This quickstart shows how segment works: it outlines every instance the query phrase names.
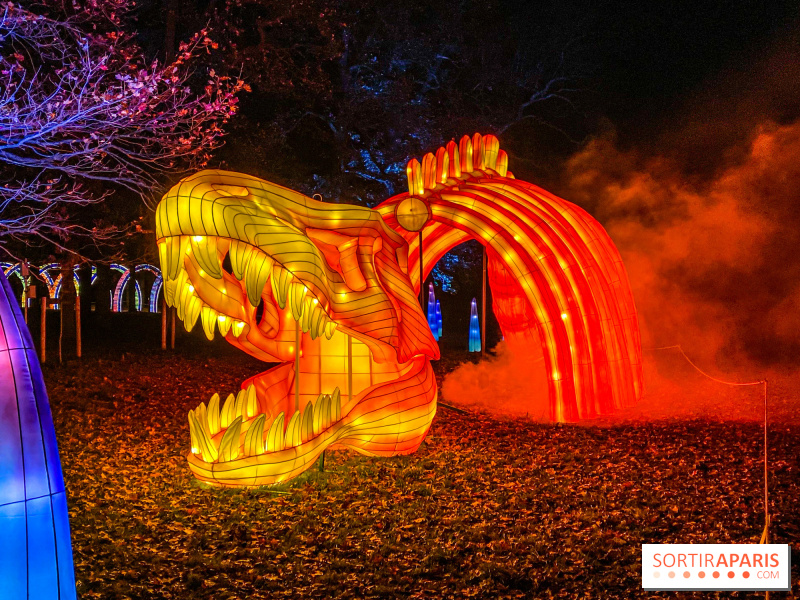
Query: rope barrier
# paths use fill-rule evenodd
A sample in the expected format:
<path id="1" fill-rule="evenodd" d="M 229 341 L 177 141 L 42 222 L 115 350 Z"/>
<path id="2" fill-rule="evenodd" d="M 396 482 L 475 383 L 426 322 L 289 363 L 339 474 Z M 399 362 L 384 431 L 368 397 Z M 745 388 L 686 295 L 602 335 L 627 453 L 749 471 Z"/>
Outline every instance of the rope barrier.
<path id="1" fill-rule="evenodd" d="M 674 346 L 661 347 L 652 349 L 653 351 L 662 350 L 677 349 L 690 365 L 696 370 L 707 378 L 722 384 L 734 386 L 745 386 L 766 384 L 766 380 L 762 380 L 750 382 L 731 382 L 718 379 L 708 374 L 698 367 L 685 353 L 680 345 L 672 345 Z"/>
<path id="2" fill-rule="evenodd" d="M 677 349 L 689 364 L 696 370 L 705 377 L 721 384 L 732 386 L 743 386 L 764 385 L 764 423 L 763 427 L 764 435 L 764 455 L 764 529 L 759 544 L 769 544 L 769 528 L 770 524 L 769 505 L 768 482 L 768 450 L 767 389 L 768 383 L 766 379 L 750 382 L 731 382 L 719 379 L 712 376 L 700 369 L 685 353 L 680 345 L 672 345 L 674 346 L 661 347 L 651 349 L 654 351 Z"/>

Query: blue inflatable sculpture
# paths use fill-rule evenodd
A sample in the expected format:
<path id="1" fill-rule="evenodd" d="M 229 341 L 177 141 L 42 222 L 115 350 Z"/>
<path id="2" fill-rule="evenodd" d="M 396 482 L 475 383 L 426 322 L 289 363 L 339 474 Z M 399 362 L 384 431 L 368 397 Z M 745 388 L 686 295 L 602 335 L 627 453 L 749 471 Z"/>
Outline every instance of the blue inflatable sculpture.
<path id="1" fill-rule="evenodd" d="M 429 290 L 427 308 L 427 320 L 430 328 L 433 335 L 434 339 L 438 340 L 438 324 L 436 318 L 436 309 L 437 301 L 435 297 L 434 285 L 431 281 L 429 284 Z"/>
<path id="2" fill-rule="evenodd" d="M 0 597 L 6 600 L 70 600 L 76 598 L 75 584 L 66 497 L 52 417 L 37 355 L 14 294 L 3 273 L 0 270 Z"/>
<path id="3" fill-rule="evenodd" d="M 476 300 L 474 297 L 471 302 L 471 311 L 469 327 L 469 352 L 480 352 L 481 350 L 480 324 L 478 318 L 477 305 Z"/>
<path id="4" fill-rule="evenodd" d="M 437 341 L 442 337 L 443 329 L 441 308 L 440 301 L 436 299 L 435 310 L 435 317 L 437 329 L 436 336 Z"/>

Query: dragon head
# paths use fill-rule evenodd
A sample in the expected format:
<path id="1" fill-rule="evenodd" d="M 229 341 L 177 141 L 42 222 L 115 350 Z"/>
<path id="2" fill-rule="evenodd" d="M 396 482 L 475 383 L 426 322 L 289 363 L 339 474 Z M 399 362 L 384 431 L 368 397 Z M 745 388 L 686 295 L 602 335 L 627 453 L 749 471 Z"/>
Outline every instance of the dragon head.
<path id="1" fill-rule="evenodd" d="M 435 412 L 437 390 L 429 360 L 438 358 L 438 348 L 415 296 L 425 275 L 447 251 L 465 240 L 476 239 L 484 246 L 494 314 L 507 340 L 541 348 L 553 422 L 591 418 L 633 404 L 642 394 L 641 346 L 634 301 L 619 252 L 600 224 L 579 207 L 513 176 L 496 136 L 474 134 L 407 163 L 408 191 L 388 199 L 374 210 L 360 206 L 322 203 L 258 178 L 222 171 L 204 171 L 183 180 L 169 191 L 157 208 L 157 235 L 165 283 L 165 298 L 190 330 L 199 317 L 209 338 L 217 327 L 227 340 L 263 361 L 284 363 L 245 381 L 240 392 L 221 403 L 218 394 L 189 414 L 192 448 L 189 463 L 198 478 L 221 485 L 262 485 L 289 479 L 306 469 L 325 448 L 338 443 L 367 454 L 388 455 L 413 452 L 424 438 Z"/>
<path id="2" fill-rule="evenodd" d="M 368 454 L 394 454 L 414 451 L 427 431 L 435 411 L 436 386 L 428 360 L 438 358 L 438 350 L 407 274 L 408 247 L 403 237 L 388 227 L 377 211 L 361 206 L 320 202 L 283 187 L 250 176 L 224 171 L 202 171 L 177 183 L 157 206 L 156 229 L 167 304 L 173 305 L 188 331 L 199 319 L 209 340 L 217 328 L 227 341 L 255 357 L 279 365 L 244 381 L 241 391 L 222 402 L 217 394 L 189 414 L 192 443 L 190 467 L 201 480 L 224 485 L 263 485 L 288 479 L 307 469 L 325 448 L 338 443 Z"/>

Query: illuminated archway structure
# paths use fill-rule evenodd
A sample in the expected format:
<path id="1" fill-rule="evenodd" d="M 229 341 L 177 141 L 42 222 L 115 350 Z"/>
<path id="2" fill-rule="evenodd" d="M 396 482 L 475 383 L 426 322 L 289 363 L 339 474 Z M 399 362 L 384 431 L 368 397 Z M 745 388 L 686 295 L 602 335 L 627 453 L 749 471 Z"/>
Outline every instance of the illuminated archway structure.
<path id="1" fill-rule="evenodd" d="M 221 486 L 255 486 L 285 481 L 308 469 L 328 446 L 345 446 L 366 454 L 386 456 L 414 452 L 426 435 L 436 410 L 437 388 L 429 360 L 439 358 L 438 347 L 419 302 L 419 249 L 417 231 L 421 229 L 427 271 L 452 247 L 472 237 L 487 246 L 495 311 L 506 338 L 541 345 L 548 369 L 551 413 L 553 421 L 572 421 L 631 405 L 641 394 L 641 358 L 637 320 L 629 285 L 619 255 L 600 225 L 579 208 L 507 173 L 507 157 L 494 137 L 476 135 L 408 164 L 410 192 L 390 199 L 375 210 L 361 206 L 325 203 L 253 176 L 223 171 L 202 171 L 180 181 L 163 197 L 156 210 L 156 236 L 164 279 L 164 296 L 189 331 L 199 319 L 209 340 L 217 329 L 229 342 L 262 361 L 284 363 L 243 381 L 241 390 L 222 401 L 218 393 L 189 413 L 190 467 L 199 479 Z"/>
<path id="2" fill-rule="evenodd" d="M 38 273 L 47 286 L 49 297 L 55 299 L 60 298 L 62 282 L 61 265 L 57 263 L 48 263 L 37 268 L 31 264 L 29 267 L 32 273 Z M 147 272 L 153 275 L 154 280 L 150 290 L 148 308 L 151 313 L 160 312 L 158 302 L 163 282 L 161 271 L 155 266 L 148 264 L 140 264 L 135 267 L 135 273 Z M 115 286 L 110 305 L 112 312 L 122 312 L 124 291 L 130 279 L 130 270 L 123 265 L 112 263 L 110 267 L 112 271 L 119 273 L 120 277 Z M 0 263 L 0 267 L 8 278 L 14 275 L 22 282 L 21 263 Z M 142 291 L 137 280 L 135 294 L 135 305 L 137 310 L 141 310 L 143 299 Z M 73 278 L 76 289 L 80 294 L 80 281 L 77 272 L 81 265 L 75 265 Z M 91 271 L 91 285 L 95 284 L 97 277 L 97 268 L 92 264 Z M 58 310 L 59 304 L 55 303 L 51 306 Z M 56 271 L 57 275 L 53 277 L 49 271 Z"/>
<path id="3" fill-rule="evenodd" d="M 561 422 L 589 418 L 634 404 L 642 395 L 642 363 L 638 322 L 630 286 L 619 252 L 601 225 L 583 209 L 532 184 L 515 179 L 508 169 L 508 158 L 495 136 L 474 134 L 426 155 L 421 163 L 415 159 L 409 162 L 407 170 L 409 192 L 391 198 L 376 208 L 390 226 L 403 235 L 409 245 L 409 276 L 417 292 L 419 288 L 419 234 L 406 231 L 397 223 L 396 208 L 410 197 L 424 199 L 432 216 L 422 230 L 425 276 L 448 250 L 465 241 L 475 239 L 487 248 L 489 273 L 495 315 L 506 339 L 541 344 L 548 375 L 551 420 Z"/>
<path id="4" fill-rule="evenodd" d="M 162 284 L 162 277 L 161 272 L 157 267 L 147 264 L 140 264 L 135 266 L 134 270 L 136 273 L 145 272 L 151 273 L 154 277 L 154 281 L 151 287 L 149 298 L 149 312 L 153 313 L 158 312 L 158 299 Z M 116 271 L 121 274 L 120 278 L 115 287 L 112 302 L 112 311 L 117 312 L 122 312 L 123 308 L 123 303 L 124 291 L 130 279 L 130 270 L 122 265 L 112 264 L 111 269 Z M 141 310 L 142 302 L 142 293 L 138 280 L 135 283 L 135 304 L 136 310 Z"/>

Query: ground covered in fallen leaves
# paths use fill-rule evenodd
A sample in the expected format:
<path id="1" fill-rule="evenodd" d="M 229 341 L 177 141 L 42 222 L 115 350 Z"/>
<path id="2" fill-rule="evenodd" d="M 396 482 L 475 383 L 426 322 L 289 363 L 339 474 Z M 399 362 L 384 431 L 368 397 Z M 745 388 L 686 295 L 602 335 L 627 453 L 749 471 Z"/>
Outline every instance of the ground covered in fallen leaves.
<path id="1" fill-rule="evenodd" d="M 387 459 L 369 458 L 347 451 L 327 452 L 324 472 L 314 471 L 279 489 L 223 490 L 204 487 L 193 480 L 184 457 L 190 446 L 186 413 L 215 392 L 225 395 L 260 367 L 241 353 L 202 351 L 177 354 L 150 349 L 127 354 L 110 352 L 45 368 L 68 494 L 77 585 L 81 599 L 231 598 L 598 598 L 675 597 L 671 594 L 641 591 L 641 543 L 758 542 L 763 524 L 762 433 L 759 423 L 721 422 L 699 418 L 551 426 L 440 407 L 427 440 L 415 455 Z M 773 543 L 800 543 L 800 425 L 774 422 L 770 432 Z M 440 376 L 462 357 L 445 357 L 437 367 Z M 797 392 L 778 386 L 773 392 L 778 400 Z M 724 593 L 718 597 L 751 597 L 753 593 Z"/>

